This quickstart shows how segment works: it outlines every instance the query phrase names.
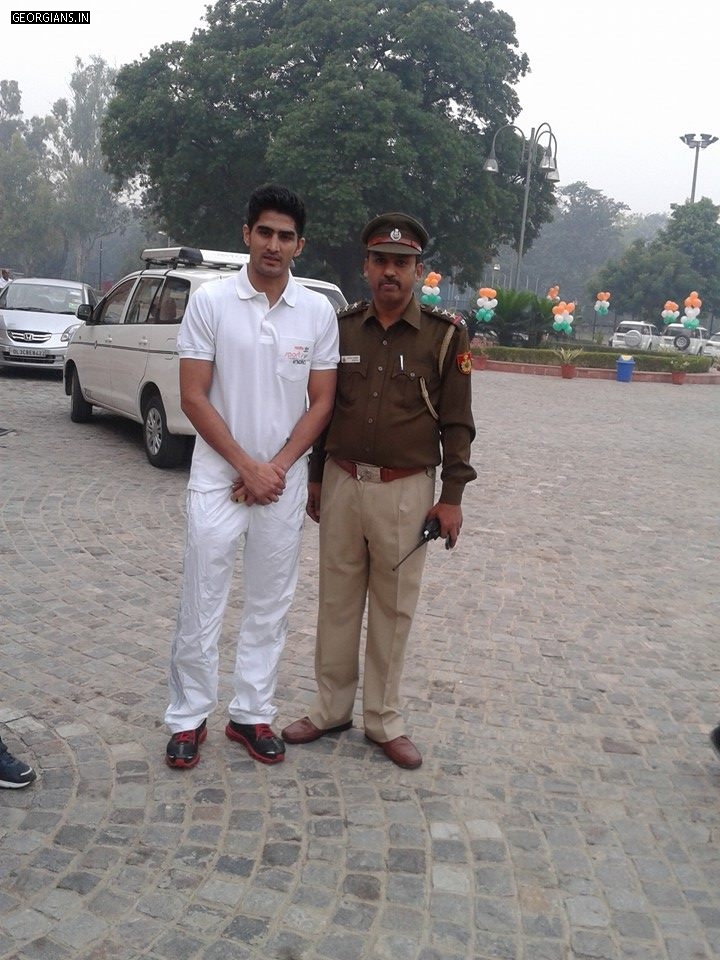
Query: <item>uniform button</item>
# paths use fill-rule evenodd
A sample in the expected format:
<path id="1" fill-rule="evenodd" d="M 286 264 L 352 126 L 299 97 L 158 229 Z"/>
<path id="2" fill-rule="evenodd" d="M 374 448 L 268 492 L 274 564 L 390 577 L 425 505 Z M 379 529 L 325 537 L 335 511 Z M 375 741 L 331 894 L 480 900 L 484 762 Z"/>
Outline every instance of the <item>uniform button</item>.
<path id="1" fill-rule="evenodd" d="M 414 372 L 412 372 L 409 374 L 410 378 L 415 378 L 415 376 L 416 376 Z"/>
<path id="2" fill-rule="evenodd" d="M 368 423 L 372 424 L 373 422 L 373 418 L 371 417 L 372 418 L 368 418 Z"/>
<path id="3" fill-rule="evenodd" d="M 374 391 L 372 395 L 375 399 L 376 398 L 379 396 L 379 393 L 376 391 Z"/>
<path id="4" fill-rule="evenodd" d="M 378 366 L 378 368 L 377 368 L 379 372 L 381 372 L 383 371 L 383 367 L 382 366 Z"/>
<path id="5" fill-rule="evenodd" d="M 385 346 L 389 345 L 387 340 L 383 340 L 382 343 Z"/>

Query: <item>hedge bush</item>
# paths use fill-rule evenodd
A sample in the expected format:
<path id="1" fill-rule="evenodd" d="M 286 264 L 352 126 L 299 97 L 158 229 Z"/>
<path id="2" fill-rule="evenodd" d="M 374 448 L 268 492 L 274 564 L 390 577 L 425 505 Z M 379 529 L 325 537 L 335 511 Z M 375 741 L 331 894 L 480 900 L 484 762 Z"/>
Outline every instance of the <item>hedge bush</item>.
<path id="1" fill-rule="evenodd" d="M 486 354 L 490 360 L 534 364 L 560 365 L 560 360 L 550 349 L 542 348 L 508 347 L 493 346 L 483 349 L 471 348 L 475 355 Z M 673 369 L 673 360 L 682 355 L 675 352 L 638 352 L 630 354 L 635 361 L 635 370 L 669 372 Z M 619 355 L 628 355 L 627 351 L 607 349 L 603 352 L 595 351 L 584 352 L 575 365 L 586 368 L 616 369 L 616 362 Z M 687 356 L 688 365 L 687 373 L 704 373 L 709 370 L 713 362 L 712 358 L 703 356 Z M 567 346 L 573 345 L 569 341 Z"/>

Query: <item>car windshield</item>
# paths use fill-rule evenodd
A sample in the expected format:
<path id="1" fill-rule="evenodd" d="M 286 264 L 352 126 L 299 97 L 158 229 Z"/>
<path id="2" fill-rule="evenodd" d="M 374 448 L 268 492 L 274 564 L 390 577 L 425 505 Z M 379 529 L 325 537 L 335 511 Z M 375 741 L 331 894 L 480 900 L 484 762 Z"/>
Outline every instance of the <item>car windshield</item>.
<path id="1" fill-rule="evenodd" d="M 45 284 L 11 283 L 5 290 L 2 305 L 3 309 L 74 315 L 77 308 L 83 301 L 81 287 Z"/>
<path id="2" fill-rule="evenodd" d="M 624 334 L 632 330 L 636 330 L 641 333 L 644 332 L 642 324 L 638 323 L 628 323 L 620 325 L 616 333 L 620 334 Z"/>

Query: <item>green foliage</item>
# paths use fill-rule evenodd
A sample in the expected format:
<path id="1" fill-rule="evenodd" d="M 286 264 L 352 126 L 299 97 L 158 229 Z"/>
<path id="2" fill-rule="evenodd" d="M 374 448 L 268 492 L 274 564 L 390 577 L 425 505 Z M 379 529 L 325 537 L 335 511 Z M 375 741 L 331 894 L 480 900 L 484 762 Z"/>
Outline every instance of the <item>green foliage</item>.
<path id="1" fill-rule="evenodd" d="M 93 56 L 86 65 L 78 58 L 70 83 L 71 98 L 59 100 L 53 105 L 54 129 L 50 137 L 56 193 L 63 226 L 72 258 L 72 274 L 76 277 L 83 277 L 92 248 L 97 239 L 110 233 L 125 221 L 125 213 L 112 188 L 112 179 L 104 168 L 104 160 L 100 146 L 101 125 L 112 90 L 114 73 L 102 59 Z"/>
<path id="2" fill-rule="evenodd" d="M 588 285 L 596 271 L 612 257 L 622 252 L 624 215 L 628 208 L 625 204 L 614 200 L 583 182 L 575 182 L 559 189 L 557 196 L 557 205 L 552 221 L 544 225 L 538 238 L 523 259 L 523 272 L 540 277 L 545 292 L 551 285 L 559 284 L 561 296 L 566 302 L 573 301 L 584 308 L 583 312 L 589 315 L 597 290 L 588 291 Z"/>
<path id="3" fill-rule="evenodd" d="M 635 369 L 646 371 L 667 371 L 675 368 L 678 356 L 687 363 L 687 371 L 695 373 L 703 373 L 709 370 L 713 361 L 712 357 L 680 355 L 669 352 L 645 352 L 632 354 L 635 364 Z M 482 351 L 491 360 L 520 363 L 557 365 L 560 350 L 539 348 L 532 349 L 498 346 L 486 348 Z M 583 350 L 582 367 L 615 370 L 620 351 L 610 352 L 603 352 L 592 350 Z M 479 355 L 481 351 L 471 346 L 471 353 Z"/>
<path id="4" fill-rule="evenodd" d="M 78 60 L 70 82 L 70 98 L 56 101 L 51 116 L 26 121 L 22 115 L 20 90 L 16 81 L 0 81 L 0 260 L 14 269 L 30 274 L 96 280 L 85 273 L 90 252 L 97 239 L 108 234 L 124 221 L 125 212 L 112 189 L 99 145 L 100 125 L 112 86 L 113 73 L 101 59 L 93 57 L 87 65 Z"/>
<path id="5" fill-rule="evenodd" d="M 578 361 L 580 357 L 584 355 L 584 350 L 580 348 L 574 349 L 564 347 L 554 348 L 551 352 L 558 358 L 561 365 L 573 365 Z"/>
<path id="6" fill-rule="evenodd" d="M 672 215 L 665 228 L 651 241 L 636 240 L 622 257 L 609 263 L 598 273 L 599 288 L 611 290 L 614 310 L 653 322 L 657 321 L 665 301 L 671 299 L 681 304 L 691 290 L 697 290 L 703 302 L 703 314 L 720 311 L 720 227 L 717 222 L 720 209 L 706 198 L 693 204 L 674 205 Z"/>
<path id="7" fill-rule="evenodd" d="M 495 330 L 500 344 L 508 346 L 512 345 L 514 332 L 528 334 L 530 347 L 539 344 L 543 335 L 551 330 L 553 321 L 552 302 L 545 297 L 540 297 L 528 291 L 519 291 L 500 289 L 497 293 L 497 304 L 493 318 L 488 326 Z"/>
<path id="8" fill-rule="evenodd" d="M 117 185 L 135 183 L 166 230 L 190 243 L 238 248 L 248 194 L 262 181 L 287 182 L 307 200 L 309 216 L 302 270 L 337 279 L 351 296 L 362 288 L 359 229 L 370 217 L 385 209 L 403 209 L 425 221 L 433 237 L 425 258 L 444 274 L 457 264 L 465 265 L 455 278 L 470 283 L 499 240 L 517 237 L 522 200 L 522 177 L 518 162 L 496 179 L 481 170 L 493 132 L 519 111 L 514 85 L 527 72 L 528 58 L 515 52 L 514 21 L 490 4 L 461 0 L 315 0 L 256 0 L 252 4 L 221 0 L 208 10 L 206 27 L 186 43 L 166 44 L 121 70 L 104 127 L 103 146 Z M 537 182 L 530 193 L 534 230 L 549 218 L 553 186 Z M 518 139 L 508 135 L 502 149 L 519 161 Z"/>

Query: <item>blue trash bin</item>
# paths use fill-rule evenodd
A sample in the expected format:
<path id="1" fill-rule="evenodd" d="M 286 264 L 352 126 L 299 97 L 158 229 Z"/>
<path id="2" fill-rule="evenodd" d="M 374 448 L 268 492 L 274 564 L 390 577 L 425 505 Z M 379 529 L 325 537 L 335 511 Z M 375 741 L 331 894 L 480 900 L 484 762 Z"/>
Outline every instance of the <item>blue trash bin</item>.
<path id="1" fill-rule="evenodd" d="M 633 356 L 620 356 L 616 362 L 616 379 L 620 382 L 630 382 L 632 378 L 635 362 Z"/>

